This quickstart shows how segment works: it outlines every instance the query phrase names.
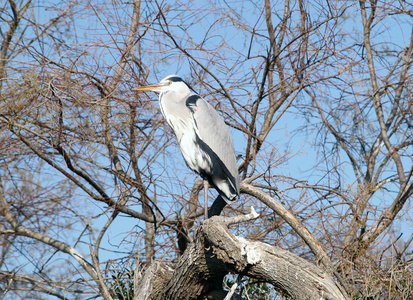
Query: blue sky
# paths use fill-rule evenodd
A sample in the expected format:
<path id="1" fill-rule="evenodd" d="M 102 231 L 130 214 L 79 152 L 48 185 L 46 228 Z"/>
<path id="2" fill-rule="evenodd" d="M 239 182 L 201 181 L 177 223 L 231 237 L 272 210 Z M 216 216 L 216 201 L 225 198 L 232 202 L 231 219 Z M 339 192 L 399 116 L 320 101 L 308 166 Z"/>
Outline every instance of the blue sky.
<path id="1" fill-rule="evenodd" d="M 170 74 L 178 74 L 191 84 L 208 101 L 219 109 L 222 116 L 231 123 L 244 125 L 240 117 L 234 113 L 227 98 L 214 91 L 220 88 L 215 76 L 239 103 L 239 108 L 248 107 L 256 100 L 257 90 L 255 80 L 262 75 L 262 64 L 269 47 L 262 5 L 252 1 L 216 2 L 194 1 L 181 1 L 176 4 L 165 2 L 158 3 L 164 10 L 170 29 L 180 46 L 194 58 L 187 59 L 161 31 L 161 27 L 153 12 L 158 10 L 155 2 L 142 3 L 140 34 L 145 32 L 140 49 L 136 48 L 134 54 L 145 62 L 147 69 L 147 83 L 153 83 Z M 69 65 L 73 63 L 72 50 L 79 53 L 78 67 L 110 81 L 121 53 L 117 47 L 123 43 L 130 25 L 131 4 L 113 1 L 100 8 L 100 2 L 86 2 L 77 7 L 75 15 L 68 19 L 67 27 L 56 28 L 56 35 L 73 43 L 74 50 L 69 47 L 62 47 L 57 40 L 45 40 L 49 43 L 43 48 L 37 44 L 33 46 L 52 56 L 61 63 Z M 306 93 L 300 93 L 294 103 L 276 124 L 267 138 L 258 157 L 256 173 L 263 171 L 271 164 L 271 173 L 281 180 L 275 184 L 281 189 L 290 187 L 291 182 L 281 181 L 282 177 L 291 177 L 313 184 L 327 183 L 323 153 L 315 145 L 322 135 L 313 125 L 321 122 L 316 115 L 308 115 L 306 120 L 301 111 L 310 102 Z M 157 134 L 168 136 L 167 149 L 155 160 L 158 166 L 151 169 L 152 175 L 159 181 L 156 185 L 160 207 L 172 216 L 180 210 L 183 202 L 175 203 L 180 196 L 188 197 L 192 185 L 198 177 L 185 166 L 171 131 L 166 128 Z M 144 226 L 143 222 L 120 215 L 108 231 L 102 244 L 101 257 L 102 261 L 128 256 L 130 251 L 136 252 L 137 259 L 143 247 L 142 230 Z M 401 50 L 409 41 L 412 25 L 411 19 L 395 16 L 388 19 L 386 24 L 376 24 L 372 37 L 376 45 L 382 45 L 382 51 Z M 321 29 L 313 37 L 314 56 L 324 33 L 332 26 L 340 28 L 341 45 L 352 44 L 354 40 L 361 41 L 360 15 L 355 7 L 350 7 L 338 24 L 332 22 Z M 89 220 L 97 230 L 106 222 L 108 215 L 105 205 L 88 199 L 82 192 L 76 198 L 83 211 L 91 212 L 84 221 L 73 225 L 80 235 Z M 67 7 L 67 2 L 38 3 L 31 15 L 41 23 L 45 23 Z M 339 150 L 341 159 L 339 169 L 343 182 L 356 190 L 354 174 L 343 151 Z M 396 221 L 394 228 L 404 233 L 403 237 L 408 238 L 413 231 L 413 223 L 410 215 Z M 244 155 L 248 136 L 231 127 L 237 154 Z M 309 7 L 311 21 L 315 23 L 322 18 L 327 9 L 314 0 Z M 118 87 L 117 93 L 130 93 L 130 98 L 134 97 L 130 89 L 142 79 L 127 75 L 128 81 Z M 335 104 L 327 97 L 338 98 L 338 91 L 331 86 L 324 93 L 320 101 L 326 108 Z M 278 24 L 281 18 L 283 1 L 273 6 L 273 23 Z M 94 153 L 100 165 L 110 167 L 106 150 Z M 302 196 L 302 190 L 289 190 L 283 200 L 288 207 L 290 200 Z M 158 109 L 156 93 L 149 93 L 143 98 L 149 106 Z M 78 247 L 85 253 L 89 253 L 90 236 L 84 235 Z M 127 104 L 113 103 L 113 110 L 118 114 L 127 108 Z M 386 203 L 391 201 L 392 190 L 377 199 Z M 149 153 L 138 162 L 143 169 L 153 153 Z M 358 81 L 366 75 L 366 69 L 360 68 L 355 76 Z M 318 71 L 332 72 L 339 57 L 331 57 L 331 69 Z M 294 14 L 289 38 L 294 35 L 297 18 Z M 157 255 L 165 258 L 168 254 L 167 249 L 158 249 Z M 105 173 L 103 179 L 113 186 L 113 178 Z M 298 6 L 292 2 L 291 10 L 297 15 Z M 286 57 L 286 52 L 296 50 L 286 47 L 280 55 Z M 298 210 L 306 204 L 297 202 L 293 207 Z M 56 9 L 43 9 L 50 4 L 58 4 Z M 166 233 L 161 235 L 160 242 L 170 239 Z M 378 60 L 379 73 L 386 62 Z M 110 194 L 116 197 L 116 191 L 109 188 Z M 356 60 L 359 54 L 348 52 Z M 412 161 L 411 157 L 405 157 L 406 164 Z M 61 260 L 63 256 L 56 255 L 54 260 Z M 248 118 L 248 109 L 244 109 L 244 116 Z M 184 30 L 182 24 L 192 24 Z M 358 90 L 363 91 L 363 85 L 357 85 Z M 345 210 L 345 206 L 339 206 L 336 210 Z M 330 136 L 325 142 L 334 143 Z M 156 193 L 152 185 L 149 193 Z M 151 26 L 145 34 L 146 24 Z M 213 191 L 210 195 L 210 204 L 213 198 Z M 132 61 L 130 70 L 135 70 Z M 258 129 L 263 120 L 258 120 Z M 81 55 L 81 49 L 88 55 Z M 267 108 L 264 103 L 262 113 Z M 154 144 L 152 151 L 158 150 Z M 206 67 L 210 74 L 201 68 Z M 128 164 L 126 157 L 123 165 Z M 273 159 L 267 162 L 270 155 Z M 174 194 L 174 198 L 167 194 Z"/>
<path id="2" fill-rule="evenodd" d="M 259 36 L 267 31 L 261 7 L 246 1 L 234 11 L 221 2 L 214 3 L 215 7 L 213 11 L 209 10 L 210 6 L 201 1 L 188 2 L 183 2 L 181 11 L 165 13 L 170 23 L 169 28 L 180 45 L 204 66 L 220 79 L 224 85 L 233 86 L 246 75 L 251 72 L 251 68 L 259 69 L 261 62 L 260 56 L 267 51 L 268 44 L 266 38 Z M 279 120 L 266 140 L 262 152 L 259 157 L 264 158 L 271 152 L 281 161 L 272 172 L 277 175 L 298 178 L 311 184 L 322 183 L 325 175 L 314 165 L 323 166 L 323 160 L 318 149 L 313 146 L 319 132 L 312 130 L 303 130 L 306 124 L 298 110 L 292 106 Z M 142 52 L 149 56 L 148 61 L 153 60 L 147 81 L 153 83 L 170 74 L 178 74 L 193 84 L 194 89 L 215 105 L 222 100 L 221 105 L 229 107 L 225 99 L 213 93 L 211 89 L 199 84 L 198 76 L 202 76 L 202 80 L 217 88 L 217 84 L 214 79 L 191 60 L 185 59 L 180 51 L 175 50 L 172 41 L 159 33 L 160 26 L 155 21 L 153 25 L 156 30 L 151 30 L 145 35 L 143 43 L 149 45 L 155 40 L 161 41 L 162 50 L 149 47 Z M 196 176 L 186 168 L 176 143 L 172 141 L 167 150 L 169 168 L 158 177 L 164 179 L 164 189 L 170 191 L 173 177 L 183 178 L 185 185 L 173 185 L 172 192 L 181 195 L 190 193 L 188 188 L 196 180 Z M 379 24 L 375 27 L 372 37 L 375 44 L 383 43 L 383 50 L 392 45 L 396 50 L 404 47 L 409 40 L 411 25 L 410 19 L 395 18 L 384 25 Z M 352 8 L 346 11 L 344 18 L 339 25 L 343 42 L 361 39 L 360 14 Z M 253 101 L 257 91 L 253 82 L 231 92 L 242 103 Z M 341 151 L 342 162 L 340 166 L 343 182 L 353 185 L 355 180 L 351 167 L 346 161 L 344 152 Z M 243 154 L 246 146 L 246 135 L 231 128 L 237 153 Z M 412 229 L 412 224 L 403 221 L 397 225 L 408 236 Z M 123 241 L 124 237 L 115 226 L 112 241 L 116 240 Z M 129 222 L 133 228 L 136 221 L 126 218 L 118 218 L 123 227 Z M 275 8 L 273 18 L 274 25 L 279 19 L 282 11 Z M 194 24 L 184 31 L 180 26 L 183 21 Z M 256 33 L 253 38 L 254 43 L 250 49 L 251 29 Z M 147 94 L 156 103 L 157 94 Z M 265 162 L 257 162 L 263 170 L 267 167 Z M 310 123 L 319 122 L 318 117 L 310 118 Z M 305 102 L 307 96 L 303 94 L 298 96 Z M 224 77 L 227 71 L 232 72 L 230 77 Z M 292 191 L 289 197 L 299 196 Z M 329 101 L 327 97 L 323 102 L 328 106 Z M 225 19 L 216 19 L 226 13 Z M 251 58 L 247 58 L 247 52 L 251 53 Z M 163 205 L 169 210 L 167 201 Z M 315 23 L 316 16 L 310 15 Z M 167 8 L 167 2 L 160 5 Z M 214 53 L 213 48 L 221 49 Z M 218 59 L 210 55 L 219 55 Z M 362 75 L 366 70 L 360 70 Z M 170 210 L 177 210 L 176 206 Z M 200 19 L 200 14 L 205 17 Z M 225 110 L 221 113 L 225 116 Z"/>

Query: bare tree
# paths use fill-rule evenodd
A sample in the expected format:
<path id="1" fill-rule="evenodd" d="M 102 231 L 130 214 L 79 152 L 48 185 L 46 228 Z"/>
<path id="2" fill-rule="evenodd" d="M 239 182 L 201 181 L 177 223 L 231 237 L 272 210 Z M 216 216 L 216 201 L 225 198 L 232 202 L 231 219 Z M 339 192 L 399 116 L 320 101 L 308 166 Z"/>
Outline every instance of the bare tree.
<path id="1" fill-rule="evenodd" d="M 403 1 L 261 1 L 220 2 L 216 3 L 142 1 L 97 3 L 76 1 L 48 4 L 40 1 L 8 1 L 1 6 L 0 97 L 0 183 L 1 291 L 4 298 L 42 298 L 46 294 L 63 299 L 101 296 L 106 299 L 219 299 L 249 292 L 242 286 L 267 283 L 272 287 L 267 298 L 320 299 L 408 299 L 413 296 L 411 249 L 413 223 L 411 214 L 412 178 L 412 71 L 413 33 L 411 27 L 412 14 L 408 3 Z M 162 119 L 155 94 L 135 95 L 132 87 L 157 80 L 177 72 L 221 113 L 233 133 L 242 182 L 240 202 L 229 207 L 210 197 L 214 217 L 204 221 L 198 199 L 202 199 L 202 182 L 185 166 L 170 130 Z M 228 274 L 238 274 L 239 281 L 224 289 L 223 282 L 229 283 Z"/>

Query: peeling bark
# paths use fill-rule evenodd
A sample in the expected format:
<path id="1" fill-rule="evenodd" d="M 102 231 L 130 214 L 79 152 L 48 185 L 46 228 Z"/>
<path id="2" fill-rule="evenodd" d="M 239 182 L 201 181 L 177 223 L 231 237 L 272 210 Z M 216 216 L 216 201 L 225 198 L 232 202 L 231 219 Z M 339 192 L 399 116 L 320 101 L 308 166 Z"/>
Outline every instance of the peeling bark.
<path id="1" fill-rule="evenodd" d="M 245 216 L 226 218 L 216 216 L 204 221 L 195 232 L 194 243 L 190 244 L 178 262 L 173 272 L 168 268 L 168 276 L 151 276 L 160 264 L 153 263 L 145 273 L 142 281 L 136 290 L 135 300 L 154 299 L 202 299 L 204 295 L 213 291 L 222 290 L 222 278 L 229 273 L 241 274 L 248 277 L 269 283 L 294 299 L 312 299 L 316 300 L 325 299 L 348 299 L 334 280 L 327 273 L 317 266 L 287 251 L 261 242 L 249 240 L 235 235 L 230 232 L 227 226 L 235 222 L 245 221 Z M 147 286 L 152 286 L 152 292 L 142 297 L 142 289 L 148 290 Z M 249 219 L 256 218 L 251 212 Z M 155 286 L 159 287 L 156 291 Z"/>

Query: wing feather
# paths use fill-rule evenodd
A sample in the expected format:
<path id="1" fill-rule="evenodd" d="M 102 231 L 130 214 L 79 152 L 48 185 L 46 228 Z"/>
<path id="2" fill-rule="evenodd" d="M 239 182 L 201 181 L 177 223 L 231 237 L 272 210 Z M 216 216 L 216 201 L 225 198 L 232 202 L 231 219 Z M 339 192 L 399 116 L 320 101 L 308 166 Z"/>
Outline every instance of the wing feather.
<path id="1" fill-rule="evenodd" d="M 214 162 L 214 176 L 221 178 L 228 178 L 234 192 L 237 196 L 239 193 L 239 181 L 238 170 L 235 157 L 235 151 L 233 141 L 227 126 L 224 121 L 215 109 L 199 95 L 193 94 L 186 99 L 186 106 L 191 110 L 197 131 L 197 134 L 204 144 L 203 146 L 204 150 L 209 154 Z M 211 182 L 216 188 L 217 182 Z"/>

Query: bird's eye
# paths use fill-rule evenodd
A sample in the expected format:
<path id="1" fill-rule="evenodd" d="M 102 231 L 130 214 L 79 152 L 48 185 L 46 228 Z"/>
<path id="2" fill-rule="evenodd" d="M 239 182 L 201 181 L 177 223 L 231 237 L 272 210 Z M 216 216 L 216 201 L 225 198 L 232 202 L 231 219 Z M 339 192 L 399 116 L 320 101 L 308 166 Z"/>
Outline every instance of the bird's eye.
<path id="1" fill-rule="evenodd" d="M 169 80 L 168 85 L 171 85 L 172 83 L 172 81 L 170 81 Z"/>

